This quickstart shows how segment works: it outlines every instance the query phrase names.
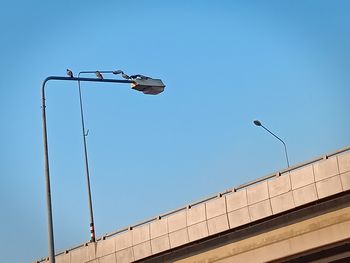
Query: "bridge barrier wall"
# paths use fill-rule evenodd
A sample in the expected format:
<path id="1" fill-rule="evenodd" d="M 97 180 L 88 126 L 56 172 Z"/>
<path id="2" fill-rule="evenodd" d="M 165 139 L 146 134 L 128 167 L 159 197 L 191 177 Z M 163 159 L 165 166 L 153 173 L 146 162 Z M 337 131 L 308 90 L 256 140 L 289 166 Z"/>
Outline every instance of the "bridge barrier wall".
<path id="1" fill-rule="evenodd" d="M 208 237 L 230 229 L 236 228 L 292 209 L 342 192 L 350 190 L 350 146 L 332 154 L 303 164 L 294 166 L 290 168 L 258 179 L 252 182 L 245 184 L 195 203 L 170 212 L 152 219 L 106 235 L 98 239 L 96 243 L 87 243 L 60 253 L 56 257 L 56 263 L 114 263 L 131 262 Z M 35 262 L 48 262 L 47 258 Z"/>

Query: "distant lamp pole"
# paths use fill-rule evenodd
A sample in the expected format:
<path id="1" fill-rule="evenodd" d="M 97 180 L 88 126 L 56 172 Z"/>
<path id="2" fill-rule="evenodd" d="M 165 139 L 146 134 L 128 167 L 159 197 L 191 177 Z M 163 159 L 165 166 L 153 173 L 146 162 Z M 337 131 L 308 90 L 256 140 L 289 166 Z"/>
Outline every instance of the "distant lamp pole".
<path id="1" fill-rule="evenodd" d="M 81 121 L 82 127 L 83 144 L 84 150 L 85 170 L 87 184 L 88 198 L 89 209 L 90 217 L 90 242 L 95 242 L 95 229 L 93 212 L 92 197 L 90 183 L 89 167 L 88 160 L 87 146 L 86 139 L 88 132 L 85 131 L 85 123 L 84 119 L 83 106 L 81 90 L 80 81 L 78 81 L 79 100 L 80 104 Z M 81 71 L 78 75 L 78 78 L 80 78 Z"/>
<path id="2" fill-rule="evenodd" d="M 285 142 L 283 140 L 273 133 L 263 125 L 262 124 L 259 120 L 254 120 L 253 122 L 256 126 L 261 127 L 264 129 L 280 141 L 284 146 L 285 154 L 288 167 L 288 168 L 290 167 L 289 162 L 287 151 L 287 148 Z"/>
<path id="3" fill-rule="evenodd" d="M 47 82 L 51 80 L 64 81 L 102 82 L 109 83 L 127 83 L 131 84 L 132 89 L 140 91 L 146 94 L 156 95 L 164 91 L 165 86 L 160 79 L 150 79 L 152 78 L 143 79 L 141 78 L 120 80 L 118 79 L 88 78 L 77 78 L 72 76 L 67 77 L 53 76 L 47 77 L 43 82 L 41 87 L 42 107 L 42 121 L 43 135 L 44 157 L 44 169 L 46 185 L 46 195 L 48 227 L 49 258 L 50 263 L 55 263 L 55 254 L 54 243 L 53 226 L 52 207 L 49 168 L 48 145 L 47 132 L 46 109 L 45 96 L 45 87 Z"/>
<path id="4" fill-rule="evenodd" d="M 86 133 L 85 126 L 82 97 L 80 81 L 78 79 L 78 87 L 79 95 L 80 109 L 82 129 L 83 142 L 84 152 L 85 170 L 87 185 L 88 199 L 90 218 L 90 242 L 95 242 L 96 237 L 95 232 L 94 216 L 93 212 L 92 197 L 90 182 L 89 164 L 88 159 L 88 155 L 86 138 L 88 134 L 89 130 L 88 129 Z M 107 73 L 116 75 L 123 74 L 129 78 L 126 79 L 133 79 L 125 74 L 122 70 L 98 70 L 100 71 L 94 70 L 96 71 L 81 71 L 77 74 L 79 79 L 81 74 L 95 74 L 98 79 L 103 79 L 103 74 Z M 73 78 L 73 73 L 69 70 L 67 70 L 67 75 Z M 132 85 L 136 85 L 133 82 Z"/>
<path id="5" fill-rule="evenodd" d="M 85 126 L 82 97 L 80 81 L 78 81 L 79 100 L 80 104 L 80 109 L 81 119 L 82 129 L 83 143 L 84 151 L 85 171 L 87 184 L 88 200 L 89 209 L 90 217 L 90 242 L 95 242 L 96 237 L 95 232 L 94 216 L 93 211 L 92 196 L 90 182 L 90 175 L 89 170 L 88 155 L 86 138 L 88 134 L 89 130 L 88 129 L 86 133 Z M 115 74 L 120 71 L 98 71 L 94 70 L 96 71 L 81 71 L 77 74 L 79 79 L 81 74 L 90 74 L 95 73 L 98 78 L 103 79 L 102 73 L 111 73 Z"/>

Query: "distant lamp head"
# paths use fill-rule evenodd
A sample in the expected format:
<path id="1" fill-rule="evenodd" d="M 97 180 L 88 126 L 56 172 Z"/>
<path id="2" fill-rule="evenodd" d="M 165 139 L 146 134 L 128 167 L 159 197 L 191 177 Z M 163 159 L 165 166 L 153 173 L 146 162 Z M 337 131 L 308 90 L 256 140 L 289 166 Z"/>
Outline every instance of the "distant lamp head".
<path id="1" fill-rule="evenodd" d="M 165 86 L 163 82 L 159 79 L 155 79 L 149 78 L 147 79 L 134 79 L 132 84 L 131 82 L 131 88 L 144 93 L 144 94 L 155 95 L 156 95 L 164 91 Z"/>
<path id="2" fill-rule="evenodd" d="M 258 120 L 254 120 L 253 123 L 257 126 L 262 126 L 261 122 Z"/>

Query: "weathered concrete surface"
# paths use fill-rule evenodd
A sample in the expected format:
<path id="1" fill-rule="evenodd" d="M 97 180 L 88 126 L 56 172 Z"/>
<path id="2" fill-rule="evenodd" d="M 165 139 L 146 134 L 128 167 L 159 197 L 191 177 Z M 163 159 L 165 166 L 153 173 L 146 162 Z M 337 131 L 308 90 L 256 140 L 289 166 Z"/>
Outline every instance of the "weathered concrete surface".
<path id="1" fill-rule="evenodd" d="M 350 152 L 345 152 L 285 171 L 260 182 L 252 184 L 237 190 L 232 190 L 208 199 L 156 218 L 152 220 L 110 235 L 98 240 L 95 244 L 85 244 L 57 255 L 57 262 L 68 263 L 92 263 L 109 262 L 118 263 L 144 259 L 164 254 L 168 250 L 172 250 L 199 242 L 218 235 L 254 224 L 306 206 L 316 201 L 326 200 L 343 193 L 347 194 L 350 187 Z M 329 237 L 328 243 L 339 239 L 346 233 L 350 231 L 344 231 L 345 227 L 350 227 L 347 221 L 349 210 L 342 210 L 341 218 L 342 222 L 337 222 L 336 214 L 331 214 L 324 218 L 328 222 L 332 222 L 320 229 L 311 230 L 310 226 L 320 225 L 321 221 L 316 218 L 313 224 L 309 221 L 295 225 L 298 231 L 284 229 L 273 231 L 268 235 L 258 236 L 235 243 L 235 249 L 230 245 L 223 248 L 228 258 L 228 262 L 232 262 L 231 257 L 237 257 L 237 262 L 245 260 L 251 263 L 254 258 L 261 262 L 265 260 L 263 254 L 267 253 L 269 247 L 274 248 L 277 252 L 267 254 L 275 258 L 291 251 L 296 252 L 309 246 L 303 240 L 310 240 L 311 244 L 321 245 L 326 240 L 321 238 L 311 241 L 316 236 Z M 209 258 L 217 258 L 219 255 L 214 248 L 209 254 L 203 253 L 203 257 L 199 255 L 199 263 L 207 255 L 208 257 L 205 262 L 211 262 Z M 278 237 L 285 237 L 291 234 L 286 240 L 279 240 Z M 247 246 L 252 248 L 250 252 L 242 249 Z M 272 243 L 262 243 L 271 239 L 276 240 Z M 236 255 L 235 251 L 239 248 L 243 251 Z M 302 248 L 293 243 L 304 244 Z M 256 244 L 265 244 L 260 247 Z M 292 250 L 286 248 L 293 246 Z M 196 260 L 184 262 L 197 262 Z M 217 251 L 223 251 L 219 247 Z M 42 263 L 48 260 L 41 260 Z M 222 262 L 226 262 L 224 257 Z"/>
<path id="2" fill-rule="evenodd" d="M 174 261 L 179 263 L 210 262 L 226 263 L 227 262 L 267 262 L 295 254 L 350 238 L 350 206 L 343 209 L 316 217 L 294 224 L 289 225 L 282 228 L 271 231 L 217 248 L 211 250 L 179 261 Z"/>

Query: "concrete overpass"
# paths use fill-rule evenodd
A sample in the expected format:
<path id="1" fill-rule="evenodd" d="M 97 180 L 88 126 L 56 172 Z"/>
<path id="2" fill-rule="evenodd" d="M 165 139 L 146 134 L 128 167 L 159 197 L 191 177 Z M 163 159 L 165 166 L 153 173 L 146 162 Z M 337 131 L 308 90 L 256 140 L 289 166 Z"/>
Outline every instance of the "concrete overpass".
<path id="1" fill-rule="evenodd" d="M 112 263 L 135 262 L 221 262 L 287 262 L 291 263 L 304 262 L 350 262 L 350 146 L 332 153 L 241 185 L 213 196 L 146 221 L 111 233 L 99 238 L 96 243 L 86 243 L 59 253 L 56 257 L 56 263 Z M 49 260 L 45 258 L 35 262 L 45 263 Z"/>

